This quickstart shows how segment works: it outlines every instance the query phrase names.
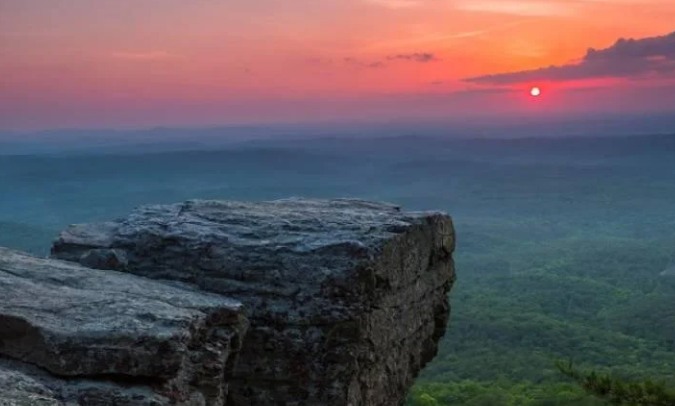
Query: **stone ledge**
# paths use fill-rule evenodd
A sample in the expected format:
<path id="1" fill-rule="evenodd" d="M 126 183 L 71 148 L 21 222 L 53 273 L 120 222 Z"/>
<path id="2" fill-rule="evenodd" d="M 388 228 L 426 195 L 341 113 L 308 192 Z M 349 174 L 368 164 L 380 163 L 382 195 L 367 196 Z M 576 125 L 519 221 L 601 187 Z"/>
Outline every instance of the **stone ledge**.
<path id="1" fill-rule="evenodd" d="M 393 205 L 349 199 L 325 200 L 286 199 L 277 201 L 255 203 L 194 200 L 183 204 L 146 206 L 136 210 L 127 218 L 107 223 L 72 226 L 62 233 L 51 251 L 54 257 L 87 264 L 97 268 L 111 268 L 152 278 L 187 282 L 208 291 L 236 298 L 244 302 L 250 313 L 251 327 L 233 378 L 229 404 L 237 406 L 393 406 L 402 404 L 407 390 L 422 367 L 435 356 L 439 341 L 445 331 L 450 310 L 447 295 L 455 279 L 452 254 L 456 245 L 452 219 L 443 213 L 405 212 Z"/>
<path id="2" fill-rule="evenodd" d="M 172 404 L 221 406 L 227 395 L 228 382 L 248 325 L 241 302 L 216 295 L 197 291 L 189 287 L 162 283 L 124 273 L 89 269 L 62 261 L 35 258 L 25 254 L 0 248 L 0 356 L 6 379 L 11 359 L 26 366 L 22 375 L 17 371 L 16 377 L 26 376 L 27 371 L 41 371 L 39 376 L 48 376 L 54 398 L 62 400 L 79 399 L 81 404 L 167 405 Z M 0 386 L 0 394 L 15 388 Z M 98 402 L 80 400 L 87 396 L 96 398 Z"/>

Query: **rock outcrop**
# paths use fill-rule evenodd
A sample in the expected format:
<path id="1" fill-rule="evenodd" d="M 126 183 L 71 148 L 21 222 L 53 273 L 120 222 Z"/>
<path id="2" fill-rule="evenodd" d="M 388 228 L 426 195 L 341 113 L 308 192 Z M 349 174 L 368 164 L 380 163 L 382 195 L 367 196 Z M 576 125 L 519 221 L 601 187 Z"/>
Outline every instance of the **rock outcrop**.
<path id="1" fill-rule="evenodd" d="M 72 226 L 61 234 L 52 250 L 53 257 L 83 263 L 92 268 L 120 270 L 151 278 L 173 280 L 195 285 L 202 289 L 241 300 L 248 309 L 251 325 L 232 380 L 228 406 L 393 406 L 402 404 L 407 390 L 422 367 L 436 355 L 438 342 L 445 332 L 449 314 L 448 293 L 454 281 L 453 253 L 455 240 L 452 219 L 441 213 L 406 213 L 391 205 L 352 200 L 325 201 L 289 199 L 262 203 L 198 201 L 166 206 L 148 206 L 137 209 L 126 219 L 100 224 Z"/>
<path id="2" fill-rule="evenodd" d="M 36 258 L 0 247 L 0 405 L 162 406 L 167 405 L 200 406 L 221 406 L 227 397 L 228 383 L 248 325 L 241 302 L 218 295 L 201 292 L 177 283 L 173 285 L 118 272 L 92 270 L 63 261 Z"/>

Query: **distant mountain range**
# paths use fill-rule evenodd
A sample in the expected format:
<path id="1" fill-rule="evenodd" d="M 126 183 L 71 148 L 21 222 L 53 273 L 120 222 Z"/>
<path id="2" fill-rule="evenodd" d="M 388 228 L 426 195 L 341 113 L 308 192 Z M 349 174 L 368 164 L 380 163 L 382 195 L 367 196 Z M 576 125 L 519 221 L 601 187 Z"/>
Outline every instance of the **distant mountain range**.
<path id="1" fill-rule="evenodd" d="M 158 128 L 130 130 L 94 129 L 62 129 L 27 133 L 7 131 L 0 131 L 0 155 L 72 153 L 142 153 L 223 148 L 235 145 L 258 145 L 273 146 L 304 143 L 311 139 L 315 140 L 341 142 L 348 140 L 395 138 L 404 140 L 409 137 L 429 137 L 443 139 L 476 139 L 551 138 L 589 136 L 596 137 L 675 133 L 675 113 L 669 114 L 642 116 L 614 116 L 551 120 L 527 118 L 515 118 L 491 122 L 417 122 L 407 121 L 383 123 L 336 123 L 265 126 L 228 126 L 213 128 Z"/>

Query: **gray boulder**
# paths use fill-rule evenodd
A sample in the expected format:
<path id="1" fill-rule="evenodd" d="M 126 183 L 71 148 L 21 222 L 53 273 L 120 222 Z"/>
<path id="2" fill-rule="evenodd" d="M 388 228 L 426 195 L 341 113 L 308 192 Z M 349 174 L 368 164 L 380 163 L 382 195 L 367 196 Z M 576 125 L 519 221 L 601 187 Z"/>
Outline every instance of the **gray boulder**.
<path id="1" fill-rule="evenodd" d="M 249 311 L 251 325 L 232 382 L 228 405 L 241 406 L 393 406 L 402 404 L 407 390 L 418 373 L 436 354 L 438 342 L 445 332 L 449 314 L 448 293 L 455 279 L 452 255 L 456 242 L 451 218 L 441 213 L 407 213 L 392 205 L 344 199 L 326 201 L 316 200 L 288 199 L 273 202 L 253 203 L 214 201 L 191 201 L 178 205 L 140 207 L 124 220 L 100 224 L 72 226 L 61 234 L 51 250 L 54 257 L 78 262 L 85 258 L 106 258 L 102 251 L 124 252 L 125 264 L 111 267 L 151 278 L 175 280 L 196 285 L 201 289 L 240 299 Z M 88 265 L 105 269 L 106 262 Z"/>
<path id="2" fill-rule="evenodd" d="M 198 291 L 190 287 L 158 282 L 124 273 L 93 270 L 66 262 L 33 257 L 0 247 L 0 405 L 160 406 L 164 405 L 209 406 L 222 405 L 227 396 L 228 382 L 248 325 L 242 303 L 221 296 Z"/>

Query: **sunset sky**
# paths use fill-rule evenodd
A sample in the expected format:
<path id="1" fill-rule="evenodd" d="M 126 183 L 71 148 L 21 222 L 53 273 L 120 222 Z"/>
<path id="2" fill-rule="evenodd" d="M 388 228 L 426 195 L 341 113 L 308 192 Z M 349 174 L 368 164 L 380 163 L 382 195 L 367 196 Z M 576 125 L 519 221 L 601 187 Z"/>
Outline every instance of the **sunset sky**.
<path id="1" fill-rule="evenodd" d="M 0 0 L 0 129 L 34 129 L 64 127 L 137 127 L 159 125 L 206 125 L 305 121 L 419 118 L 456 118 L 519 115 L 545 116 L 618 112 L 655 112 L 675 110 L 675 34 L 675 1 L 667 0 Z M 542 96 L 535 99 L 528 95 L 533 85 L 542 88 Z"/>

